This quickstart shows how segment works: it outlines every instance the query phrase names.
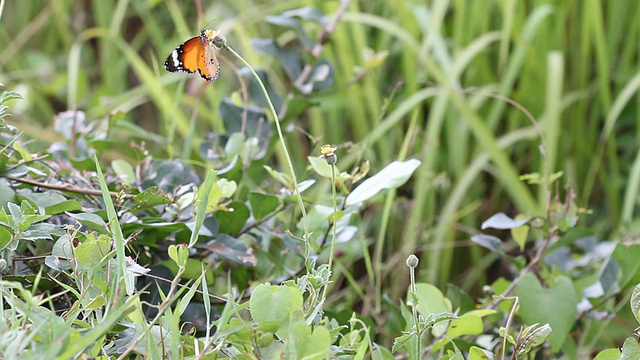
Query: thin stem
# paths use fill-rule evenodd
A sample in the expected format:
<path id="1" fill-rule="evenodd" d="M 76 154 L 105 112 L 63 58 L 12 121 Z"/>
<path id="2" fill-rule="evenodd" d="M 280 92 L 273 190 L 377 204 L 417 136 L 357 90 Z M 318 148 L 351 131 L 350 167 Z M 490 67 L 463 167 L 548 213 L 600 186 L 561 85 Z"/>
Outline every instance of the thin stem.
<path id="1" fill-rule="evenodd" d="M 255 78 L 268 103 L 281 145 L 283 149 L 289 172 L 291 176 L 294 188 L 294 192 L 297 196 L 297 200 L 302 214 L 303 229 L 304 229 L 303 239 L 305 246 L 305 265 L 309 270 L 309 260 L 310 254 L 309 235 L 306 212 L 296 177 L 295 172 L 283 135 L 278 116 L 266 89 L 260 78 L 254 70 L 245 59 L 232 49 L 229 45 L 224 46 L 228 51 L 242 62 L 249 70 Z"/>
<path id="2" fill-rule="evenodd" d="M 328 263 L 329 269 L 331 272 L 334 255 L 334 251 L 337 234 L 337 201 L 336 186 L 335 165 L 332 164 L 331 167 L 332 193 L 333 211 L 333 230 L 331 243 L 330 250 L 329 261 Z"/>
<path id="3" fill-rule="evenodd" d="M 419 332 L 418 325 L 419 323 L 417 311 L 417 304 L 413 302 L 415 302 L 417 290 L 417 287 L 415 283 L 415 268 L 410 266 L 410 291 L 412 300 L 412 311 L 415 329 L 417 334 L 415 358 L 418 359 L 421 352 L 421 335 Z"/>
<path id="4" fill-rule="evenodd" d="M 511 326 L 516 309 L 517 310 L 519 302 L 519 298 L 517 296 L 511 297 L 507 297 L 501 296 L 496 298 L 498 301 L 507 300 L 514 300 L 513 304 L 505 325 L 505 333 L 503 339 L 501 353 L 501 360 L 505 360 L 506 352 L 507 341 L 509 334 L 509 330 Z M 515 349 L 514 354 L 515 356 Z"/>
<path id="5" fill-rule="evenodd" d="M 346 11 L 349 5 L 351 0 L 342 0 L 341 7 L 337 10 L 333 19 L 322 31 L 318 37 L 317 41 L 314 47 L 311 52 L 311 54 L 314 58 L 318 58 L 323 50 L 326 43 L 328 42 L 331 35 L 337 26 L 338 23 Z M 294 83 L 298 85 L 301 85 L 308 80 L 309 74 L 310 76 L 313 66 L 307 63 Z"/>
<path id="6" fill-rule="evenodd" d="M 336 192 L 336 169 L 335 165 L 331 164 L 331 187 L 333 195 L 333 231 L 331 235 L 331 246 L 329 254 L 329 277 L 331 277 L 331 270 L 333 266 L 333 254 L 335 250 L 337 232 L 338 212 L 338 202 Z M 325 284 L 322 290 L 322 301 L 325 301 L 329 287 L 329 284 Z"/>
<path id="7" fill-rule="evenodd" d="M 71 184 L 53 184 L 42 182 L 36 180 L 25 178 L 19 178 L 11 176 L 4 177 L 9 180 L 26 184 L 39 187 L 48 189 L 74 193 L 85 195 L 96 196 L 102 196 L 102 190 L 90 189 L 86 189 L 77 187 Z M 109 196 L 117 198 L 119 197 L 127 199 L 135 197 L 133 195 L 120 193 L 118 192 L 109 192 Z"/>
<path id="8" fill-rule="evenodd" d="M 331 242 L 329 259 L 328 263 L 329 277 L 330 279 L 331 274 L 334 256 L 336 239 L 337 237 L 337 203 L 336 184 L 335 165 L 335 161 L 337 161 L 337 158 L 333 152 L 336 148 L 331 148 L 331 157 L 326 157 L 324 158 L 331 167 L 332 200 L 333 206 L 333 221 L 331 225 L 333 229 L 332 230 L 332 238 Z M 322 301 L 325 301 L 328 290 L 330 282 L 324 285 L 322 292 Z M 322 147 L 324 149 L 329 145 L 326 145 Z M 328 154 L 323 153 L 325 156 L 329 154 Z"/>

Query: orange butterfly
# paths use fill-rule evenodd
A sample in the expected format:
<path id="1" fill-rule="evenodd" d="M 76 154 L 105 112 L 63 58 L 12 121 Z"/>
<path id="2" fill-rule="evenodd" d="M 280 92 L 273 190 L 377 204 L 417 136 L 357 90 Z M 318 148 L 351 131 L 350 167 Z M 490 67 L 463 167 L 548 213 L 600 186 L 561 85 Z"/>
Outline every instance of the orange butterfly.
<path id="1" fill-rule="evenodd" d="M 164 68 L 171 72 L 179 72 L 194 73 L 198 71 L 202 78 L 208 81 L 214 81 L 218 78 L 220 71 L 220 63 L 215 54 L 217 41 L 225 39 L 220 36 L 218 31 L 203 29 L 200 35 L 189 39 L 173 50 L 165 62 Z"/>

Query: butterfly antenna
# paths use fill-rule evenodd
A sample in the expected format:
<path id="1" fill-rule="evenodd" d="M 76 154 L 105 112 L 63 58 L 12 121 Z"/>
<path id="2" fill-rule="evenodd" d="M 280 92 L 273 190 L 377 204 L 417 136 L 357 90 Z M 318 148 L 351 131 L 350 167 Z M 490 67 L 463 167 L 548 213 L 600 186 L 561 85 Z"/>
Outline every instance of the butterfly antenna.
<path id="1" fill-rule="evenodd" d="M 200 28 L 203 29 L 207 29 L 213 22 L 217 20 L 218 19 L 214 18 L 212 19 L 206 23 L 204 27 Z"/>

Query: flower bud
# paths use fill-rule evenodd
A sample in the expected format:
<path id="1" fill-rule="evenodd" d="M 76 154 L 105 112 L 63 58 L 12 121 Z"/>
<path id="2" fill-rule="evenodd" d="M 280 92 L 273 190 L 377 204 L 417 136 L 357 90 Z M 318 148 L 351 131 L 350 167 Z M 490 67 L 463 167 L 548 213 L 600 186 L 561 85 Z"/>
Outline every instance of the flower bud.
<path id="1" fill-rule="evenodd" d="M 407 266 L 411 268 L 415 268 L 417 267 L 419 263 L 419 259 L 413 254 L 410 254 L 406 261 Z"/>

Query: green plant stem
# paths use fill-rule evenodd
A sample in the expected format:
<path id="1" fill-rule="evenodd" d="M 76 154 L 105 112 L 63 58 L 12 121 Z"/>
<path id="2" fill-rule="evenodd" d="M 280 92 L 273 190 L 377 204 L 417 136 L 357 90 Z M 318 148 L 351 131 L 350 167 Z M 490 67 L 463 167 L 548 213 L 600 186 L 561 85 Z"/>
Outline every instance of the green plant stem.
<path id="1" fill-rule="evenodd" d="M 333 211 L 332 238 L 330 248 L 329 260 L 328 262 L 329 278 L 331 275 L 332 267 L 334 258 L 335 246 L 336 239 L 337 235 L 337 201 L 336 186 L 335 165 L 331 163 L 331 170 L 332 192 Z M 321 298 L 323 302 L 326 298 L 327 293 L 329 284 L 325 284 L 323 288 Z"/>
<path id="2" fill-rule="evenodd" d="M 414 326 L 416 330 L 416 347 L 414 356 L 415 360 L 420 358 L 421 348 L 421 335 L 419 331 L 418 324 L 417 304 L 414 303 L 417 296 L 417 287 L 415 283 L 415 268 L 410 266 L 410 290 L 412 305 L 412 313 L 414 322 Z"/>
<path id="3" fill-rule="evenodd" d="M 507 323 L 505 325 L 505 332 L 502 344 L 501 356 L 501 360 L 505 360 L 507 340 L 509 335 L 508 334 L 513 318 L 518 307 L 519 299 L 516 295 L 513 297 L 504 297 L 499 300 L 514 300 L 514 303 L 507 319 Z"/>
<path id="4" fill-rule="evenodd" d="M 331 242 L 329 260 L 328 264 L 329 268 L 329 271 L 331 271 L 334 257 L 334 252 L 337 235 L 337 201 L 336 186 L 335 165 L 332 164 L 331 167 L 332 195 L 333 209 L 333 217 L 334 215 L 333 221 L 332 238 Z"/>
<path id="5" fill-rule="evenodd" d="M 385 238 L 387 234 L 387 228 L 391 214 L 391 210 L 396 193 L 396 189 L 390 189 L 386 195 L 383 209 L 381 217 L 380 229 L 376 241 L 374 250 L 373 259 L 375 274 L 374 284 L 375 288 L 375 312 L 380 314 L 382 303 L 382 295 L 383 269 L 382 256 L 385 243 Z"/>
<path id="6" fill-rule="evenodd" d="M 266 89 L 260 78 L 255 71 L 243 57 L 233 50 L 230 46 L 226 45 L 225 47 L 228 51 L 242 62 L 249 70 L 255 78 L 268 103 L 277 132 L 279 140 L 283 149 L 288 168 L 292 181 L 297 199 L 302 215 L 303 228 L 304 230 L 303 239 L 305 246 L 305 265 L 309 270 L 309 260 L 310 252 L 309 235 L 307 220 L 307 215 L 299 188 L 293 165 L 284 138 L 277 113 L 274 107 Z"/>

